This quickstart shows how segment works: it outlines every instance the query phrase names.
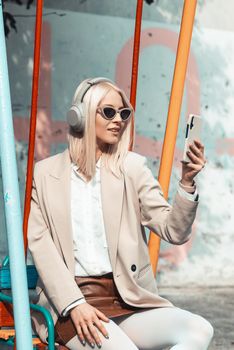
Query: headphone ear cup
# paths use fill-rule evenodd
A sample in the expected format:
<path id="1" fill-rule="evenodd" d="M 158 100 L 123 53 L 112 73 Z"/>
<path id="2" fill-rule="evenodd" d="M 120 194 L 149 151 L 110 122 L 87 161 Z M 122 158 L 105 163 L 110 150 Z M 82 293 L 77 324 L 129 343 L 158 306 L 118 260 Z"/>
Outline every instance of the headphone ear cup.
<path id="1" fill-rule="evenodd" d="M 70 126 L 75 132 L 79 132 L 80 133 L 84 131 L 85 125 L 85 109 L 84 104 L 83 102 L 76 105 L 72 105 L 68 112 L 67 113 L 67 121 Z"/>

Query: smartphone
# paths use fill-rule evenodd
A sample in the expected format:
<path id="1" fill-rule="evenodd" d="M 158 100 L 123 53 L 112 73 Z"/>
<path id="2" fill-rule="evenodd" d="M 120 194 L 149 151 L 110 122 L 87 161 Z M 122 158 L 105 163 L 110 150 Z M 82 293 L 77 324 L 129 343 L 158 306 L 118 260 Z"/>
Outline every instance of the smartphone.
<path id="1" fill-rule="evenodd" d="M 192 114 L 189 114 L 189 116 L 186 127 L 185 140 L 184 150 L 183 155 L 183 160 L 181 160 L 185 163 L 187 163 L 191 161 L 187 154 L 187 152 L 189 149 L 189 144 L 192 144 L 195 138 L 196 139 L 201 140 L 201 116 L 196 115 Z"/>

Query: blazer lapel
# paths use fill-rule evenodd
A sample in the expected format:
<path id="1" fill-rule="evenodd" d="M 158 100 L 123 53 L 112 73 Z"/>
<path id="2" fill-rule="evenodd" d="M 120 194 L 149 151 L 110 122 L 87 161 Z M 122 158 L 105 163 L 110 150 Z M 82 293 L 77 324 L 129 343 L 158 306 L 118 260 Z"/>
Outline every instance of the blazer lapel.
<path id="1" fill-rule="evenodd" d="M 110 258 L 113 270 L 115 271 L 116 257 L 118 241 L 120 225 L 121 216 L 123 200 L 124 184 L 124 178 L 122 177 L 120 179 L 115 176 L 104 167 L 103 162 L 101 162 L 101 170 L 100 168 L 101 176 L 101 193 L 103 214 L 106 236 L 110 254 Z"/>
<path id="2" fill-rule="evenodd" d="M 71 163 L 69 153 L 67 148 L 61 155 L 60 162 L 57 163 L 50 173 L 48 177 L 48 188 L 50 208 L 52 218 L 60 244 L 63 255 L 68 268 L 74 275 L 75 272 L 75 263 L 73 251 L 73 241 L 71 219 L 70 198 L 71 200 L 70 187 Z"/>

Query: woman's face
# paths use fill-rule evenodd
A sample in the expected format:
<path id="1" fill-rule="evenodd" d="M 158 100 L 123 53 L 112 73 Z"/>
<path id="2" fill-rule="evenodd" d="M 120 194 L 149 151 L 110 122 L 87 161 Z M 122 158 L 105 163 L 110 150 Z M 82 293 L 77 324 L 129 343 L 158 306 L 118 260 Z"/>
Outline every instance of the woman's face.
<path id="1" fill-rule="evenodd" d="M 105 119 L 101 114 L 97 112 L 96 115 L 96 132 L 97 146 L 101 149 L 106 144 L 113 144 L 118 143 L 122 133 L 123 129 L 125 126 L 126 122 L 123 122 L 118 112 L 115 116 L 114 119 L 110 120 Z M 99 107 L 102 107 L 106 105 L 110 105 L 117 109 L 125 108 L 121 96 L 116 90 L 112 89 L 106 95 L 100 103 Z"/>

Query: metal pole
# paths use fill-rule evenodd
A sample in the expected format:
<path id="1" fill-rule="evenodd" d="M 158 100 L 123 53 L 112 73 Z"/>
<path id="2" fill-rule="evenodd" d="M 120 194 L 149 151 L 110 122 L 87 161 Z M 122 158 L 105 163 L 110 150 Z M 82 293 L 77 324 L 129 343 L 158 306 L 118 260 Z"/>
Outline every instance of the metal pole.
<path id="1" fill-rule="evenodd" d="M 184 87 L 186 73 L 193 27 L 197 0 L 185 0 L 184 5 L 179 38 L 173 79 L 168 113 L 161 160 L 158 179 L 164 193 L 164 197 L 167 199 L 168 195 L 168 191 L 172 167 L 177 134 Z M 155 276 L 156 274 L 160 245 L 160 238 L 151 231 L 148 243 L 150 258 L 154 273 Z"/>
<path id="2" fill-rule="evenodd" d="M 34 153 L 35 145 L 36 125 L 37 111 L 38 89 L 39 83 L 40 61 L 41 42 L 42 20 L 43 4 L 43 0 L 38 0 L 37 4 L 35 30 L 34 58 L 32 91 L 31 104 L 30 127 L 28 150 L 28 156 L 26 178 L 26 184 L 24 206 L 23 231 L 24 237 L 24 245 L 25 255 L 27 259 L 27 247 L 28 245 L 27 236 L 28 220 L 30 211 L 31 197 L 32 187 L 33 171 Z"/>
<path id="3" fill-rule="evenodd" d="M 135 111 L 136 101 L 137 88 L 138 72 L 139 57 L 140 49 L 141 27 L 142 20 L 143 4 L 143 0 L 137 0 L 136 15 L 135 21 L 134 42 L 132 61 L 132 71 L 131 86 L 130 97 L 130 101 Z M 129 150 L 132 150 L 133 146 L 134 121 L 134 119 L 132 119 L 131 130 L 131 139 L 129 147 Z"/>
<path id="4" fill-rule="evenodd" d="M 13 125 L 10 94 L 7 61 L 3 21 L 2 0 L 0 0 L 0 90 L 0 149 L 3 185 L 3 190 L 5 210 L 10 266 L 12 290 L 14 310 L 14 318 L 16 333 L 18 350 L 33 350 L 29 305 L 26 271 L 24 252 L 22 226 L 22 218 L 21 214 L 16 157 L 14 139 Z"/>

